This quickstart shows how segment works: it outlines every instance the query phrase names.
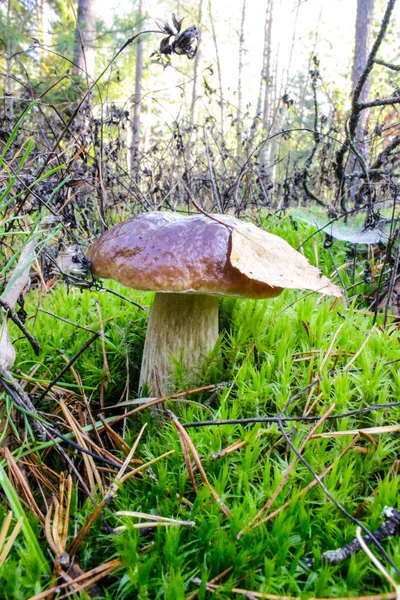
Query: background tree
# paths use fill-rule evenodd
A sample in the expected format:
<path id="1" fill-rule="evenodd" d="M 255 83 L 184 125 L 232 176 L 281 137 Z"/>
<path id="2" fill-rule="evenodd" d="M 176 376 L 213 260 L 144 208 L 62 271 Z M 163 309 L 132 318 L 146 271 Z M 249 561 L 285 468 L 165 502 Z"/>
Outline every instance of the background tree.
<path id="1" fill-rule="evenodd" d="M 355 36 L 354 53 L 352 73 L 352 90 L 354 90 L 366 66 L 369 52 L 371 46 L 374 0 L 357 0 L 357 8 L 355 28 Z M 358 148 L 363 156 L 367 156 L 368 152 L 368 145 L 366 141 L 366 134 L 369 112 L 368 110 L 364 110 L 360 116 L 357 127 L 355 137 Z M 359 100 L 361 102 L 365 102 L 368 100 L 371 82 L 369 77 L 363 87 Z"/>
<path id="2" fill-rule="evenodd" d="M 242 94 L 243 92 L 242 87 L 243 63 L 245 48 L 245 35 L 246 5 L 247 0 L 243 0 L 241 14 L 241 18 L 239 36 L 239 50 L 238 73 L 237 103 L 237 152 L 240 156 L 242 148 L 243 126 L 243 99 Z"/>
<path id="3" fill-rule="evenodd" d="M 191 102 L 190 109 L 190 121 L 191 125 L 195 125 L 196 115 L 196 102 L 198 98 L 198 87 L 199 69 L 201 53 L 201 36 L 203 17 L 203 4 L 204 0 L 199 0 L 197 19 L 199 34 L 198 42 L 197 51 L 196 55 L 194 59 L 193 70 L 193 82 Z"/>
<path id="4" fill-rule="evenodd" d="M 138 157 L 140 141 L 140 119 L 141 111 L 142 89 L 143 63 L 143 41 L 142 36 L 139 36 L 136 46 L 135 86 L 135 90 L 133 98 L 132 109 L 133 115 L 131 120 L 132 126 L 131 164 L 131 171 L 133 176 L 137 174 L 138 166 Z M 137 17 L 138 15 L 138 29 L 139 31 L 142 27 L 144 15 L 143 10 L 143 0 L 139 0 Z"/>
<path id="5" fill-rule="evenodd" d="M 268 0 L 266 12 L 264 31 L 264 40 L 263 63 L 261 78 L 260 94 L 258 103 L 262 112 L 262 124 L 263 134 L 267 137 L 272 127 L 271 102 L 273 73 L 272 75 L 272 38 L 273 16 L 273 0 Z M 270 176 L 270 173 L 267 173 L 267 168 L 270 157 L 270 145 L 268 142 L 263 145 L 260 158 L 261 170 L 263 174 Z"/>
<path id="6" fill-rule="evenodd" d="M 94 0 L 79 0 L 78 4 L 77 17 L 75 36 L 75 42 L 72 72 L 77 75 L 81 75 L 86 74 L 93 79 L 95 67 L 95 50 L 96 28 L 96 17 Z"/>

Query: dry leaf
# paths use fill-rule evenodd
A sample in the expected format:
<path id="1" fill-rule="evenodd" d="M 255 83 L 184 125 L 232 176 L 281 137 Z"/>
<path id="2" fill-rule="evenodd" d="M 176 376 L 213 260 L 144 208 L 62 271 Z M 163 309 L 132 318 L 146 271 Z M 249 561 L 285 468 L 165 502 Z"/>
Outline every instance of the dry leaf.
<path id="1" fill-rule="evenodd" d="M 250 278 L 267 284 L 274 287 L 316 291 L 323 294 L 341 297 L 343 293 L 341 289 L 320 273 L 319 269 L 309 264 L 306 258 L 294 249 L 284 240 L 278 236 L 266 232 L 249 223 L 243 223 L 234 228 L 232 232 L 232 245 L 230 257 L 231 264 L 243 274 Z"/>
<path id="2" fill-rule="evenodd" d="M 19 297 L 28 283 L 31 264 L 34 258 L 34 249 L 36 244 L 36 240 L 30 240 L 23 249 L 17 264 L 14 270 L 11 274 L 9 282 L 2 297 L 7 303 L 10 308 L 14 308 Z M 11 370 L 15 361 L 16 354 L 8 332 L 8 321 L 5 315 L 5 311 L 1 310 L 0 317 L 0 365 L 8 370 Z"/>

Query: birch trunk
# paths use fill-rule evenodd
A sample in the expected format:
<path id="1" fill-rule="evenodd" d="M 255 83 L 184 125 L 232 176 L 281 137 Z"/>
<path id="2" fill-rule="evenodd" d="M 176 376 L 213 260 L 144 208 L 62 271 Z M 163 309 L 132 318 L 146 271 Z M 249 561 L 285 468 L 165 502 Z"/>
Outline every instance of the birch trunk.
<path id="1" fill-rule="evenodd" d="M 143 47 L 142 36 L 139 36 L 136 48 L 135 89 L 133 100 L 132 136 L 131 159 L 131 172 L 132 176 L 137 176 L 139 164 L 140 129 L 141 104 L 142 88 L 143 62 Z M 138 19 L 140 23 L 142 23 L 143 17 L 143 0 L 139 0 L 138 11 Z"/>
<path id="2" fill-rule="evenodd" d="M 246 15 L 246 1 L 248 0 L 243 0 L 241 16 L 241 20 L 239 38 L 239 54 L 238 77 L 238 94 L 237 117 L 237 153 L 239 157 L 242 149 L 242 138 L 243 134 L 242 123 L 242 81 L 243 67 L 244 45 L 245 40 L 244 31 Z"/>
<path id="3" fill-rule="evenodd" d="M 209 18 L 211 24 L 212 34 L 215 50 L 217 65 L 218 80 L 219 82 L 220 98 L 219 102 L 220 106 L 220 122 L 221 134 L 223 140 L 224 138 L 224 117 L 223 94 L 222 76 L 221 63 L 219 53 L 218 44 L 215 26 L 212 13 L 212 7 L 211 0 L 209 0 L 208 5 Z"/>
<path id="4" fill-rule="evenodd" d="M 263 68 L 261 76 L 261 84 L 264 90 L 262 101 L 263 110 L 262 111 L 262 125 L 265 138 L 270 134 L 271 128 L 271 89 L 273 76 L 272 75 L 271 59 L 272 47 L 272 34 L 273 12 L 273 0 L 269 0 L 266 12 L 264 35 L 264 45 Z M 262 149 L 260 159 L 262 172 L 266 173 L 270 157 L 270 145 L 267 141 Z"/>
<path id="5" fill-rule="evenodd" d="M 366 66 L 367 60 L 371 46 L 372 32 L 372 23 L 374 4 L 374 0 L 357 0 L 357 9 L 355 33 L 355 39 L 354 54 L 352 74 L 352 89 L 354 90 L 359 79 Z M 368 109 L 362 111 L 357 127 L 355 135 L 356 145 L 362 156 L 368 158 L 368 147 L 366 139 L 366 132 L 369 114 Z M 370 78 L 368 78 L 361 92 L 359 102 L 367 102 L 370 89 Z"/>
<path id="6" fill-rule="evenodd" d="M 200 62 L 201 54 L 201 38 L 202 24 L 203 4 L 203 0 L 199 0 L 199 6 L 197 19 L 198 23 L 198 28 L 199 34 L 197 47 L 197 51 L 196 55 L 194 59 L 193 78 L 192 97 L 191 101 L 190 114 L 190 122 L 192 127 L 195 123 L 196 117 L 196 104 L 198 97 L 198 79 Z"/>

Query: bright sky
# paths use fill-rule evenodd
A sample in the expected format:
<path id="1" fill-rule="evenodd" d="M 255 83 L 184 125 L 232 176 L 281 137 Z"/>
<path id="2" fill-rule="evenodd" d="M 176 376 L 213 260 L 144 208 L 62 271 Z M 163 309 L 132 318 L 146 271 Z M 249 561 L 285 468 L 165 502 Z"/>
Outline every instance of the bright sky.
<path id="1" fill-rule="evenodd" d="M 352 59 L 357 0 L 274 0 L 274 31 L 273 45 L 278 57 L 278 74 L 283 84 L 293 82 L 298 72 L 307 73 L 311 53 L 316 53 L 320 59 L 320 70 L 324 81 L 328 84 L 334 83 L 338 88 L 350 90 L 349 72 Z M 237 86 L 238 70 L 238 32 L 242 7 L 242 0 L 212 0 L 212 10 L 217 31 L 225 91 L 226 95 L 234 104 L 237 97 L 232 93 Z M 265 13 L 268 0 L 247 0 L 246 27 L 245 39 L 246 51 L 243 77 L 245 101 L 255 107 L 258 92 L 262 60 Z M 107 5 L 98 0 L 98 15 L 109 23 L 113 13 L 123 14 L 130 11 L 135 4 L 132 0 L 108 0 Z M 145 9 L 152 17 L 170 20 L 170 2 L 157 0 L 144 0 Z M 203 69 L 214 60 L 214 47 L 210 32 L 203 31 Z M 377 8 L 376 13 L 382 16 L 385 3 L 376 1 Z M 187 61 L 186 57 L 174 57 L 174 64 L 179 68 L 180 61 Z M 400 4 L 397 3 L 396 15 L 397 23 L 400 23 Z M 170 69 L 165 81 L 171 86 L 173 82 Z M 190 25 L 194 20 L 188 17 L 184 24 Z M 204 0 L 204 10 L 208 11 L 208 0 Z M 387 60 L 396 59 L 394 48 L 392 57 L 387 56 Z M 211 84 L 217 87 L 216 73 Z M 163 82 L 157 79 L 157 87 L 163 87 Z M 176 72 L 176 84 L 182 81 Z M 176 99 L 180 98 L 180 91 L 177 91 Z M 185 14 L 182 9 L 180 17 Z"/>

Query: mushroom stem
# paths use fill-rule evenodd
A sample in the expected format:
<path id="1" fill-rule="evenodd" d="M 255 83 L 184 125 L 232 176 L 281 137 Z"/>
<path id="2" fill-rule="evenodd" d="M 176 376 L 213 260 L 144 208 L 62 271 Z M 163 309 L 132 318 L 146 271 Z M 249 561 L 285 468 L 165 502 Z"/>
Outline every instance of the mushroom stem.
<path id="1" fill-rule="evenodd" d="M 200 368 L 205 356 L 214 348 L 218 338 L 218 297 L 200 294 L 180 293 L 156 293 L 151 312 L 145 343 L 140 376 L 139 391 L 146 382 L 154 396 L 165 395 L 172 392 L 171 377 L 173 370 L 172 357 L 176 357 L 182 364 L 190 378 L 190 372 Z"/>

